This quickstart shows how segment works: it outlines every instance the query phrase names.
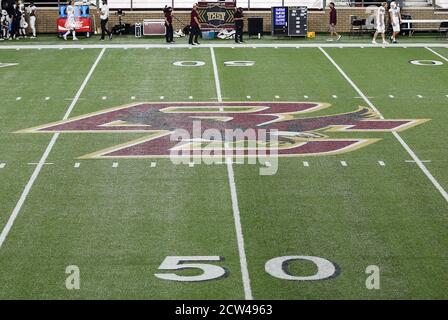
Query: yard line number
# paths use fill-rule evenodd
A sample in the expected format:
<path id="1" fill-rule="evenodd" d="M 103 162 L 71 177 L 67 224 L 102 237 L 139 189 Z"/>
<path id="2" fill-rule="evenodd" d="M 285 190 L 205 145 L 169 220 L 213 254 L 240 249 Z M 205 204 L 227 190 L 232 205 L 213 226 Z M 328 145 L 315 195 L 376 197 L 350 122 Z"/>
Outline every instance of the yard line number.
<path id="1" fill-rule="evenodd" d="M 293 281 L 313 281 L 330 279 L 337 277 L 340 273 L 339 267 L 334 263 L 324 258 L 313 256 L 298 256 L 284 256 L 273 258 L 266 262 L 265 267 L 265 271 L 274 278 Z M 196 282 L 223 279 L 231 273 L 225 268 L 209 262 L 220 262 L 224 261 L 224 257 L 218 256 L 167 256 L 158 269 L 162 271 L 174 271 L 169 273 L 159 273 L 153 274 L 158 278 L 165 280 L 185 282 Z M 294 262 L 312 262 L 318 270 L 313 275 L 293 275 L 289 269 L 289 265 Z M 202 273 L 193 275 L 180 275 L 175 272 L 182 270 L 198 270 Z"/>

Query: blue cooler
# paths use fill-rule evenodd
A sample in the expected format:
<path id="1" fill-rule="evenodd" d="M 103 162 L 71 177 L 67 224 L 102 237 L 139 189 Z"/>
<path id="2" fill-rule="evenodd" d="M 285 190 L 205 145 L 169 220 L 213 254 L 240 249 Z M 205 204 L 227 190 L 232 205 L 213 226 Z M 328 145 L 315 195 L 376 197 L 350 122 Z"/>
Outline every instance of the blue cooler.
<path id="1" fill-rule="evenodd" d="M 205 39 L 214 39 L 216 36 L 216 32 L 214 31 L 203 31 L 202 34 L 202 38 Z"/>

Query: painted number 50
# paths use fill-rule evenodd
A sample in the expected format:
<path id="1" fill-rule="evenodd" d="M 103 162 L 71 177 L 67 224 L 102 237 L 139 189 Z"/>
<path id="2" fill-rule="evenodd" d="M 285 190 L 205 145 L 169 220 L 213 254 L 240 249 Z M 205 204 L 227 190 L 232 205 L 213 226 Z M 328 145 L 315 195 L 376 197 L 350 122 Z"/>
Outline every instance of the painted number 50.
<path id="1" fill-rule="evenodd" d="M 337 265 L 326 259 L 313 256 L 284 256 L 271 259 L 265 263 L 265 271 L 273 277 L 284 280 L 303 281 L 322 280 L 336 277 L 339 273 Z M 177 271 L 189 269 L 195 269 L 203 273 L 195 275 L 179 275 L 175 273 L 156 273 L 155 276 L 161 279 L 174 281 L 191 282 L 205 281 L 219 279 L 228 276 L 229 272 L 223 267 L 203 262 L 219 262 L 225 259 L 219 256 L 167 256 L 159 267 L 159 270 L 171 270 Z M 317 268 L 316 274 L 311 275 L 292 275 L 289 270 L 289 263 L 305 261 L 312 262 Z"/>

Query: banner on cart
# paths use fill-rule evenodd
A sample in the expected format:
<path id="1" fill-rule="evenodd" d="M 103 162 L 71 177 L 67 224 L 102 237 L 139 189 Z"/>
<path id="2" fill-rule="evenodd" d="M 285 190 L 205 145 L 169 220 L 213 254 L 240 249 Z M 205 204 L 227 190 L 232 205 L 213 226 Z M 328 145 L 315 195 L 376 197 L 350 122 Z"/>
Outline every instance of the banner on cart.
<path id="1" fill-rule="evenodd" d="M 76 27 L 75 31 L 78 32 L 92 32 L 91 23 L 91 18 L 86 18 L 78 17 L 80 18 L 76 18 Z M 68 30 L 65 25 L 66 25 L 67 18 L 59 18 L 57 23 L 58 25 L 58 32 L 61 33 L 65 32 L 64 33 Z"/>

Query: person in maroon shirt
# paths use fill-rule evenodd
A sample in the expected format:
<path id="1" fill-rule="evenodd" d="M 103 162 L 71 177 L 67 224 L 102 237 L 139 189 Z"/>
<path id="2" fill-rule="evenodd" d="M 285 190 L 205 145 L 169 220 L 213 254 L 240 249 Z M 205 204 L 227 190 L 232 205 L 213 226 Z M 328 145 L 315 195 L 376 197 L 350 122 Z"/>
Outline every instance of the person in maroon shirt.
<path id="1" fill-rule="evenodd" d="M 175 42 L 173 38 L 173 30 L 172 19 L 173 21 L 172 12 L 172 8 L 167 6 L 165 6 L 164 12 L 165 18 L 165 22 L 166 32 L 165 36 L 166 38 L 166 42 L 169 43 Z"/>
<path id="2" fill-rule="evenodd" d="M 337 12 L 335 8 L 335 4 L 332 2 L 330 2 L 329 7 L 330 7 L 330 11 L 329 18 L 330 18 L 329 25 L 330 38 L 326 41 L 333 41 L 333 36 L 337 36 L 336 41 L 338 41 L 341 39 L 341 35 L 338 34 L 335 30 L 337 22 Z"/>
<path id="3" fill-rule="evenodd" d="M 197 4 L 194 4 L 191 13 L 190 29 L 189 44 L 192 45 L 197 45 L 201 44 L 198 41 L 198 37 L 201 31 L 200 29 L 200 25 L 199 20 L 198 21 L 199 16 L 197 12 Z"/>

